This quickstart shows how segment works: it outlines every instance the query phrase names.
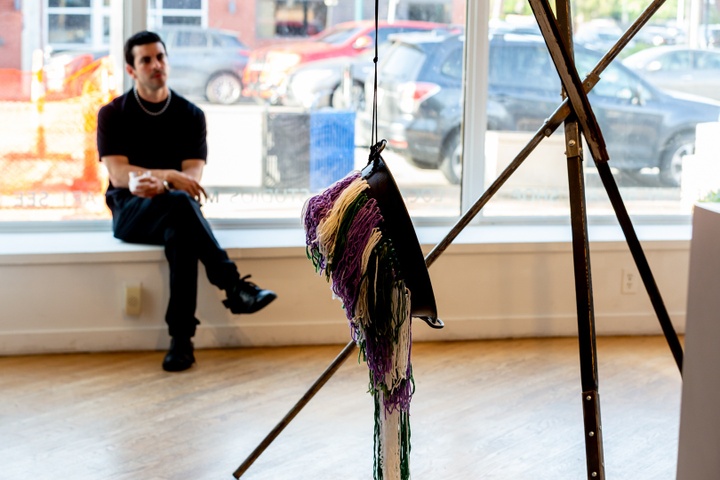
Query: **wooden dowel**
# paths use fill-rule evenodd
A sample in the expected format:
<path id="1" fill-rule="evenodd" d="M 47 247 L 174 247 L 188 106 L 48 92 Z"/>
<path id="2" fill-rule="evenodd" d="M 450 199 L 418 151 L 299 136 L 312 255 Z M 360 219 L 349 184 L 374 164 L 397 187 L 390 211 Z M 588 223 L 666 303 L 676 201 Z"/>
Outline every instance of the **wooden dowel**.
<path id="1" fill-rule="evenodd" d="M 344 348 L 323 373 L 293 407 L 262 441 L 237 469 L 233 474 L 237 480 L 253 463 L 304 407 L 325 384 L 339 368 L 354 350 L 355 346 L 355 342 L 351 340 Z"/>

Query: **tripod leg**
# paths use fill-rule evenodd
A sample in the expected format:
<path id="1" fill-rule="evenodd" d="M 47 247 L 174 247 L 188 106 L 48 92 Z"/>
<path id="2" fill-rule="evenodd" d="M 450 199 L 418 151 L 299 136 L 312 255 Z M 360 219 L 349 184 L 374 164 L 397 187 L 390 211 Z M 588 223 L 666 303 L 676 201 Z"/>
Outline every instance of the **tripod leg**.
<path id="1" fill-rule="evenodd" d="M 598 172 L 615 212 L 616 216 L 623 231 L 630 250 L 653 306 L 668 344 L 681 374 L 683 361 L 683 349 L 672 323 L 640 243 L 609 166 L 607 162 L 595 162 Z"/>
<path id="2" fill-rule="evenodd" d="M 596 341 L 594 311 L 587 226 L 587 218 L 584 181 L 578 123 L 571 120 L 566 121 L 565 128 L 568 162 L 568 173 L 572 231 L 573 257 L 577 311 L 579 352 L 582 390 L 587 472 L 589 479 L 604 479 L 603 450 L 599 402 Z"/>
<path id="3" fill-rule="evenodd" d="M 569 7 L 567 0 L 557 0 L 558 22 L 553 21 L 553 13 L 547 0 L 530 0 L 530 3 L 559 74 L 564 88 L 568 95 L 577 119 L 582 126 L 583 133 L 589 145 L 594 160 L 624 233 L 665 335 L 679 368 L 682 372 L 682 348 L 679 342 L 638 240 L 607 163 L 608 156 L 602 136 L 574 65 L 571 54 L 572 49 Z M 561 41 L 564 34 L 565 42 Z"/>
<path id="4" fill-rule="evenodd" d="M 572 235 L 573 258 L 577 315 L 581 381 L 585 439 L 587 479 L 604 479 L 603 449 L 599 399 L 595 324 L 587 222 L 587 214 L 580 130 L 580 123 L 595 159 L 607 160 L 607 154 L 602 136 L 574 66 L 570 4 L 567 0 L 556 0 L 557 24 L 547 0 L 530 0 L 535 15 L 562 80 L 564 92 L 569 98 L 573 107 L 573 112 L 564 122 Z"/>
<path id="5" fill-rule="evenodd" d="M 586 459 L 588 479 L 605 479 L 604 469 L 603 450 L 601 428 L 599 395 L 596 390 L 590 390 L 582 393 L 583 398 L 582 400 L 584 421 L 586 453 Z"/>

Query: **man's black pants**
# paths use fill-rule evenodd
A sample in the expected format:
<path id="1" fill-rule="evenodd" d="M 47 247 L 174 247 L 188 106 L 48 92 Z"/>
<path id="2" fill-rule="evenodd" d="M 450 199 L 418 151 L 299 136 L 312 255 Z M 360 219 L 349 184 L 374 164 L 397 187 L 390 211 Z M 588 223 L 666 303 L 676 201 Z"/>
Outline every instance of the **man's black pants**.
<path id="1" fill-rule="evenodd" d="M 218 243 L 197 202 L 184 191 L 172 191 L 149 199 L 133 196 L 115 200 L 112 206 L 114 236 L 126 242 L 163 245 L 169 265 L 170 279 L 170 295 L 166 316 L 170 337 L 192 337 L 199 322 L 195 316 L 197 303 L 198 261 L 203 262 L 209 282 L 221 289 L 229 289 L 239 278 L 237 267 Z"/>

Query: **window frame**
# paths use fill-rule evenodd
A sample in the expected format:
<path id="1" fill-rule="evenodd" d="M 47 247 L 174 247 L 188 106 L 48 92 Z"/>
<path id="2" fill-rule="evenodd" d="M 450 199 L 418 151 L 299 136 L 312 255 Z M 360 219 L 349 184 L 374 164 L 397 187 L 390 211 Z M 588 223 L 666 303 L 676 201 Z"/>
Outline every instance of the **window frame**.
<path id="1" fill-rule="evenodd" d="M 164 8 L 162 5 L 162 0 L 155 0 L 161 4 L 161 7 L 154 6 L 154 2 L 147 0 L 147 27 L 150 29 L 159 29 L 163 27 L 175 25 L 176 24 L 164 24 L 164 17 L 178 17 L 199 18 L 200 22 L 199 26 L 203 28 L 208 28 L 208 0 L 200 0 L 200 8 Z"/>
<path id="2" fill-rule="evenodd" d="M 50 0 L 43 0 L 45 8 L 43 15 L 42 28 L 42 34 L 46 44 L 55 50 L 70 49 L 81 47 L 88 47 L 95 48 L 108 46 L 106 40 L 104 33 L 104 20 L 111 18 L 112 8 L 110 5 L 106 5 L 106 0 L 90 0 L 90 7 L 75 7 L 71 6 L 59 7 L 49 7 Z M 90 43 L 50 42 L 50 17 L 53 15 L 83 15 L 89 17 L 90 39 Z"/>

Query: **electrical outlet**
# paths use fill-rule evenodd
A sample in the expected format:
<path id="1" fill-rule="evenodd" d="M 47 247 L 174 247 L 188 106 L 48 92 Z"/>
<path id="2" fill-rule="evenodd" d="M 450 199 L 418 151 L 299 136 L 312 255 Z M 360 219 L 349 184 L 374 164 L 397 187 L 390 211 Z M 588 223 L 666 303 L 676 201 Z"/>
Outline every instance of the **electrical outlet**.
<path id="1" fill-rule="evenodd" d="M 124 306 L 125 314 L 131 316 L 136 316 L 140 315 L 142 304 L 142 287 L 141 283 L 125 284 L 125 299 Z"/>
<path id="2" fill-rule="evenodd" d="M 639 274 L 636 270 L 632 269 L 623 269 L 622 272 L 621 290 L 622 294 L 634 294 L 638 293 L 640 287 L 641 279 Z"/>

